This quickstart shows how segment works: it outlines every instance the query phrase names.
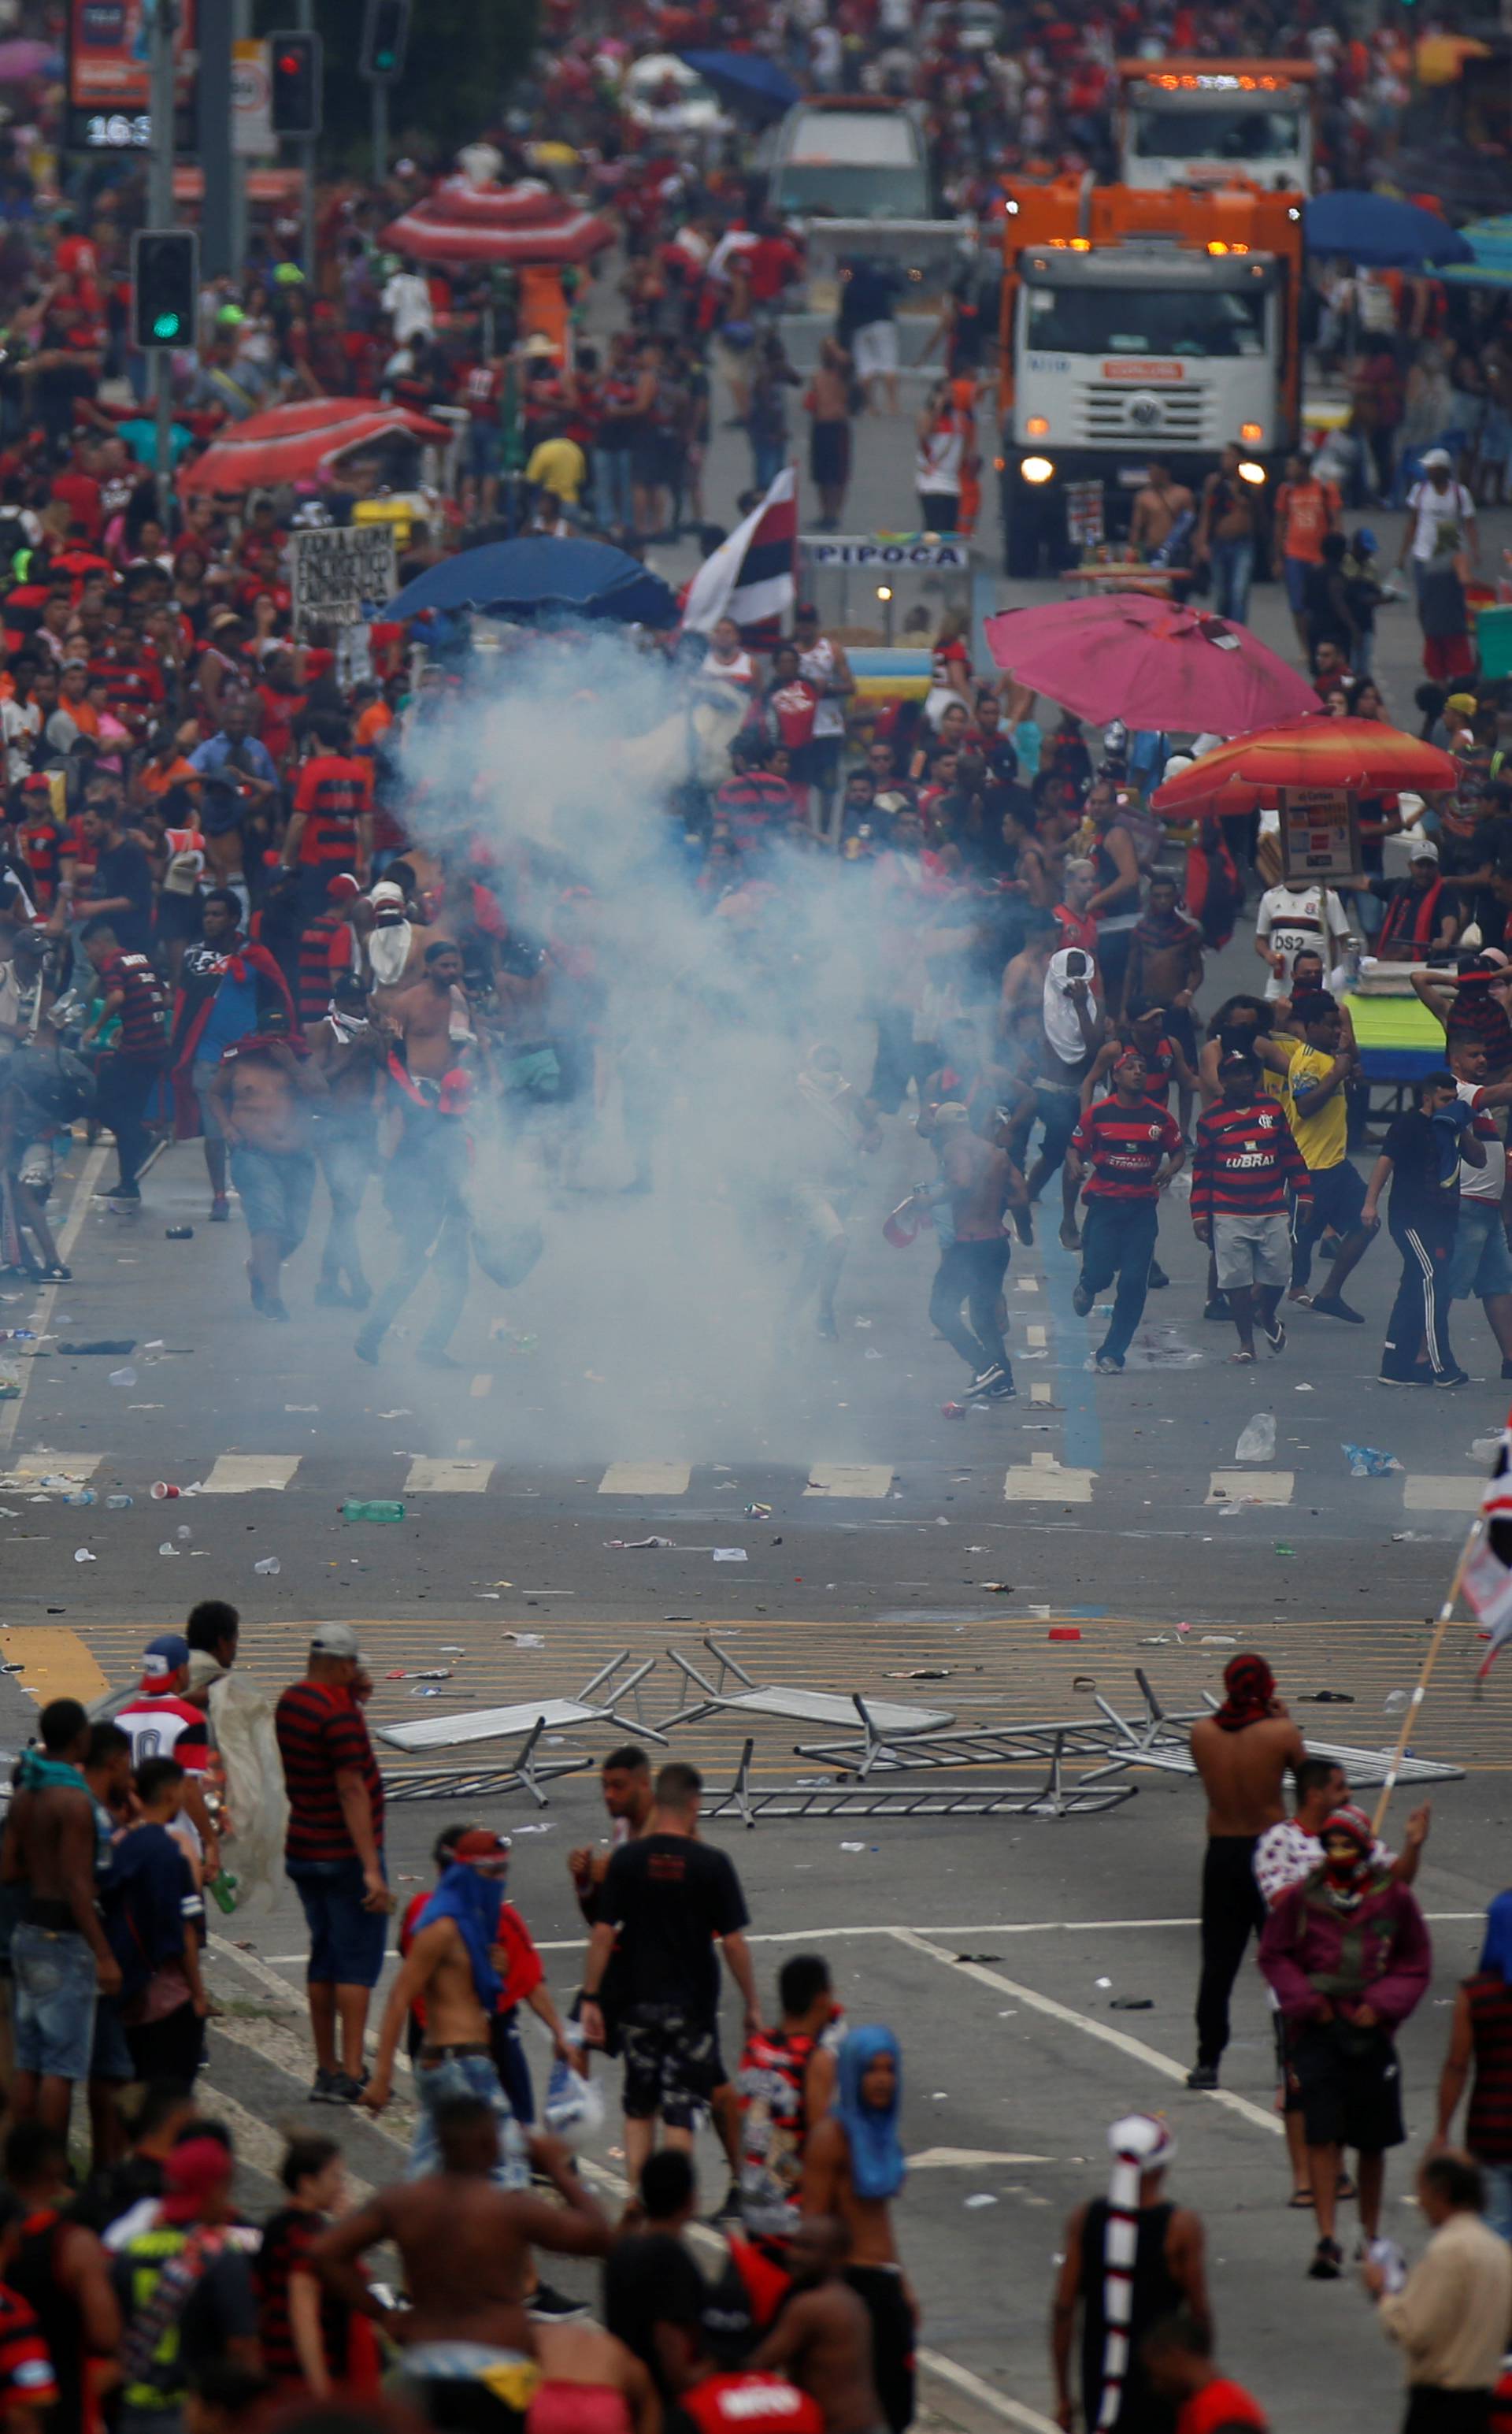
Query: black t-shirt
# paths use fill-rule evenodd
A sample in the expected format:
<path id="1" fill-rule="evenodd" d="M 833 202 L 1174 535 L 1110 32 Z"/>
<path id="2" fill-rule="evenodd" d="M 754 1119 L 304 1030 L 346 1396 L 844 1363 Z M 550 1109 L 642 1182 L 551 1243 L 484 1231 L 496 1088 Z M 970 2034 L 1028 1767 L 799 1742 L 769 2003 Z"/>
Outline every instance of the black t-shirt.
<path id="1" fill-rule="evenodd" d="M 1458 1200 L 1459 1130 L 1447 1123 L 1434 1120 L 1416 1108 L 1396 1118 L 1382 1143 L 1383 1154 L 1393 1161 L 1391 1213 L 1398 1223 L 1410 1225 L 1424 1214 L 1456 1214 Z M 1469 1102 L 1458 1103 L 1468 1110 Z"/>
<path id="2" fill-rule="evenodd" d="M 745 1928 L 749 1915 L 736 1871 L 724 1852 L 684 1835 L 652 1834 L 619 1847 L 611 1856 L 599 1898 L 597 1918 L 620 1928 L 620 2001 L 624 2004 L 657 2003 L 676 2005 L 700 2019 L 712 2019 L 718 2009 L 719 1973 L 713 1940 Z"/>
<path id="3" fill-rule="evenodd" d="M 117 846 L 99 851 L 93 892 L 100 899 L 127 898 L 131 908 L 129 912 L 118 912 L 110 917 L 119 944 L 127 951 L 144 953 L 149 950 L 152 883 L 150 866 L 143 848 L 125 838 Z"/>

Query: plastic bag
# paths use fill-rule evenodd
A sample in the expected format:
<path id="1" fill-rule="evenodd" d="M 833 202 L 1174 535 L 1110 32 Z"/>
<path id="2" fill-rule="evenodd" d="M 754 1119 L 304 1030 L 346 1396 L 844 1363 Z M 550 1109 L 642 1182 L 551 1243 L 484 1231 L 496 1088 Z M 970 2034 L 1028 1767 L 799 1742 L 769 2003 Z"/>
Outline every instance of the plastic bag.
<path id="1" fill-rule="evenodd" d="M 1341 1448 L 1346 1454 L 1351 1475 L 1357 1478 L 1383 1476 L 1402 1470 L 1402 1465 L 1397 1457 L 1379 1449 L 1344 1443 Z"/>
<path id="2" fill-rule="evenodd" d="M 607 2115 L 602 2088 L 567 2063 L 557 2058 L 552 2065 L 543 2109 L 544 2125 L 553 2134 L 575 2137 L 591 2136 L 603 2128 Z"/>
<path id="3" fill-rule="evenodd" d="M 474 1223 L 471 1237 L 472 1252 L 481 1269 L 495 1284 L 507 1291 L 524 1282 L 543 1253 L 545 1237 L 536 1224 L 485 1226 Z"/>
<path id="4" fill-rule="evenodd" d="M 1242 1464 L 1269 1462 L 1274 1456 L 1276 1448 L 1276 1422 L 1274 1414 L 1268 1411 L 1255 1413 L 1240 1434 L 1235 1447 L 1234 1462 Z"/>

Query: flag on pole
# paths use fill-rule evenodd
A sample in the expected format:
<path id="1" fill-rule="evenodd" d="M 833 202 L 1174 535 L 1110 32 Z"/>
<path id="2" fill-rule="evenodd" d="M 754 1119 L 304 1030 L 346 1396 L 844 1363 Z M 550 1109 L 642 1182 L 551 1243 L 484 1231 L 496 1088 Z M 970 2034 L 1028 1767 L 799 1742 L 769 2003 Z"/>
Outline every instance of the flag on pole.
<path id="1" fill-rule="evenodd" d="M 1503 1430 L 1491 1475 L 1482 1500 L 1479 1540 L 1464 1568 L 1461 1586 L 1467 1601 L 1486 1630 L 1490 1643 L 1477 1678 L 1484 1679 L 1500 1650 L 1512 1637 L 1512 1430 Z"/>
<path id="2" fill-rule="evenodd" d="M 683 626 L 690 632 L 709 634 L 722 617 L 730 616 L 743 631 L 762 624 L 773 624 L 792 608 L 796 595 L 794 566 L 797 528 L 796 476 L 790 464 L 780 471 L 760 504 L 705 561 L 689 585 L 684 605 Z"/>

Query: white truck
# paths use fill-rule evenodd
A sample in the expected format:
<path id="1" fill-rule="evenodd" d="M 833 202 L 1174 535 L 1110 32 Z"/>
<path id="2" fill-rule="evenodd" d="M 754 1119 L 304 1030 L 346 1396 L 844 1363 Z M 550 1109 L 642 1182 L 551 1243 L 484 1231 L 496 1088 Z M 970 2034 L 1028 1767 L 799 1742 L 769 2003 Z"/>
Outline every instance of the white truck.
<path id="1" fill-rule="evenodd" d="M 1317 72 L 1311 62 L 1290 60 L 1177 59 L 1120 61 L 1117 131 L 1120 182 L 1128 187 L 1163 190 L 1243 178 L 1272 191 L 1311 194 L 1314 169 L 1314 93 Z"/>

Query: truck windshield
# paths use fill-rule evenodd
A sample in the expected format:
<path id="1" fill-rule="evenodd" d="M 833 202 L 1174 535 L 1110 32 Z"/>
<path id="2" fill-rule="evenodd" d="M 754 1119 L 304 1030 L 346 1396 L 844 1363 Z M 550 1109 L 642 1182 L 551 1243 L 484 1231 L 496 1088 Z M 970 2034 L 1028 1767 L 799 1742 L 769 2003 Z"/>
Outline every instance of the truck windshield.
<path id="1" fill-rule="evenodd" d="M 1027 289 L 1027 345 L 1033 350 L 1089 355 L 1145 357 L 1258 357 L 1264 353 L 1264 295 L 1248 289 L 1161 290 L 1124 286 L 1098 287 L 1030 287 Z"/>
<path id="2" fill-rule="evenodd" d="M 1136 102 L 1133 112 L 1133 151 L 1136 158 L 1226 162 L 1237 164 L 1265 163 L 1297 158 L 1302 148 L 1301 113 L 1289 110 L 1238 110 L 1216 104 L 1209 108 L 1169 110 Z"/>
<path id="3" fill-rule="evenodd" d="M 810 216 L 815 215 L 892 220 L 927 220 L 932 216 L 927 179 L 921 170 L 831 162 L 823 163 L 788 163 L 772 182 L 773 208 L 778 215 Z"/>

